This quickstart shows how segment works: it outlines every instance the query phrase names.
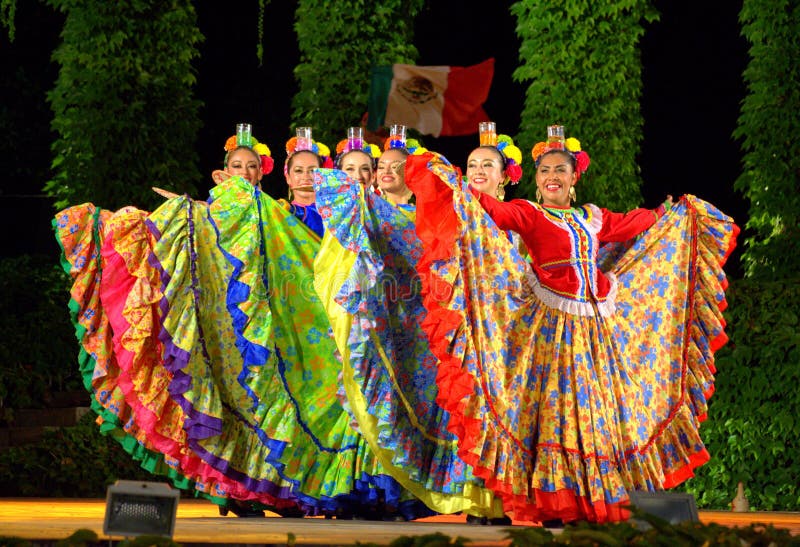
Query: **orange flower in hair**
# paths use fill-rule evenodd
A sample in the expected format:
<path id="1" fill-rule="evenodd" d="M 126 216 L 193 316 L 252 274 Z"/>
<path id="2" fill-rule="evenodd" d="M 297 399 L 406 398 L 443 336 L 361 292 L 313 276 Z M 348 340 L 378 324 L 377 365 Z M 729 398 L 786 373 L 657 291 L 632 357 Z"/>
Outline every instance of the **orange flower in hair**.
<path id="1" fill-rule="evenodd" d="M 235 134 L 227 139 L 225 143 L 224 148 L 226 152 L 229 152 L 237 148 L 237 140 Z"/>
<path id="2" fill-rule="evenodd" d="M 297 145 L 297 137 L 295 136 L 296 137 L 291 137 L 286 143 L 285 147 L 287 155 L 291 155 L 295 150 Z"/>
<path id="3" fill-rule="evenodd" d="M 539 157 L 547 150 L 547 146 L 545 142 L 539 142 L 532 148 L 532 157 L 535 162 L 538 162 Z"/>

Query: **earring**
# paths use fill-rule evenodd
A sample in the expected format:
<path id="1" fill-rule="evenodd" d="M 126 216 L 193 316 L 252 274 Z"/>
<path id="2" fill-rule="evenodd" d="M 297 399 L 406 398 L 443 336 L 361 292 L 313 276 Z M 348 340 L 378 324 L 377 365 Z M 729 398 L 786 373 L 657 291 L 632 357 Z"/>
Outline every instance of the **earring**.
<path id="1" fill-rule="evenodd" d="M 293 200 L 293 194 L 292 189 L 290 186 L 288 189 L 288 201 L 291 203 Z"/>
<path id="2" fill-rule="evenodd" d="M 569 190 L 569 196 L 571 200 L 571 202 L 573 202 L 577 201 L 575 186 L 571 186 Z"/>
<path id="3" fill-rule="evenodd" d="M 504 183 L 501 183 L 498 187 L 496 193 L 496 197 L 499 201 L 503 201 L 505 196 L 505 194 Z"/>
<path id="4" fill-rule="evenodd" d="M 538 203 L 542 203 L 543 199 L 543 197 L 539 189 L 537 188 L 535 192 L 535 198 Z"/>

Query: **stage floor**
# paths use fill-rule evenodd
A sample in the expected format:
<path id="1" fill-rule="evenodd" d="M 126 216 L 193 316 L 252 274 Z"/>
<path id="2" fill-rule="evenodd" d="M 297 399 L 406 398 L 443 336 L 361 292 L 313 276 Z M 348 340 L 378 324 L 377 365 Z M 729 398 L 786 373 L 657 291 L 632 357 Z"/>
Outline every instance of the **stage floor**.
<path id="1" fill-rule="evenodd" d="M 282 518 L 268 513 L 269 518 L 239 518 L 230 514 L 225 517 L 219 515 L 217 506 L 206 500 L 180 500 L 173 539 L 183 545 L 204 545 L 213 544 L 236 545 L 286 545 L 290 533 L 294 535 L 296 545 L 353 545 L 357 542 L 387 545 L 399 536 L 415 536 L 440 532 L 449 536 L 469 538 L 471 546 L 498 546 L 507 544 L 504 527 L 467 525 L 463 515 L 437 516 L 413 522 L 385 522 L 312 518 Z M 48 499 L 16 498 L 12 499 L 0 499 L 0 536 L 15 537 L 41 541 L 64 539 L 80 528 L 94 530 L 101 539 L 109 539 L 102 533 L 105 510 L 105 499 Z M 790 530 L 792 534 L 800 534 L 800 512 L 759 512 L 737 513 L 725 511 L 699 511 L 701 522 L 714 522 L 728 526 L 746 526 L 752 523 L 763 523 Z M 515 526 L 533 525 L 519 522 Z"/>

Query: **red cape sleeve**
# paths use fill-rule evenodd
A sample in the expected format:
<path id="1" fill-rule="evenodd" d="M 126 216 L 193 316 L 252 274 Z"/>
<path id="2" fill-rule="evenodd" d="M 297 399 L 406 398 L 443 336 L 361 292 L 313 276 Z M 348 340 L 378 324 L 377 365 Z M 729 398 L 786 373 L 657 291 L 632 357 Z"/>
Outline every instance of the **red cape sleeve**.
<path id="1" fill-rule="evenodd" d="M 525 200 L 515 199 L 508 202 L 501 202 L 484 193 L 477 192 L 473 192 L 477 197 L 481 205 L 501 230 L 511 230 L 520 233 L 528 232 L 532 227 L 536 212 L 533 206 Z"/>

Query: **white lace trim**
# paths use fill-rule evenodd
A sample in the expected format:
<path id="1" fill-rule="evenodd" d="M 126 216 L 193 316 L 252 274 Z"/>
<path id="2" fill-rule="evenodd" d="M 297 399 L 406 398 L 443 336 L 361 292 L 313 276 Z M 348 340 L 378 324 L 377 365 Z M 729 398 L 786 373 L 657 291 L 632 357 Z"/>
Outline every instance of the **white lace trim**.
<path id="1" fill-rule="evenodd" d="M 598 245 L 597 235 L 602 228 L 602 212 L 599 207 L 593 204 L 586 204 L 586 206 L 591 212 L 591 219 L 589 223 L 590 229 L 590 233 L 592 233 L 595 245 Z"/>
<path id="2" fill-rule="evenodd" d="M 613 273 L 602 274 L 598 272 L 598 275 L 605 275 L 610 284 L 609 291 L 604 301 L 600 302 L 578 300 L 558 294 L 541 284 L 532 269 L 527 269 L 525 277 L 526 281 L 533 294 L 547 307 L 559 310 L 572 315 L 583 316 L 593 316 L 599 314 L 604 317 L 612 316 L 615 312 L 616 308 L 615 302 L 618 288 L 618 280 Z"/>

